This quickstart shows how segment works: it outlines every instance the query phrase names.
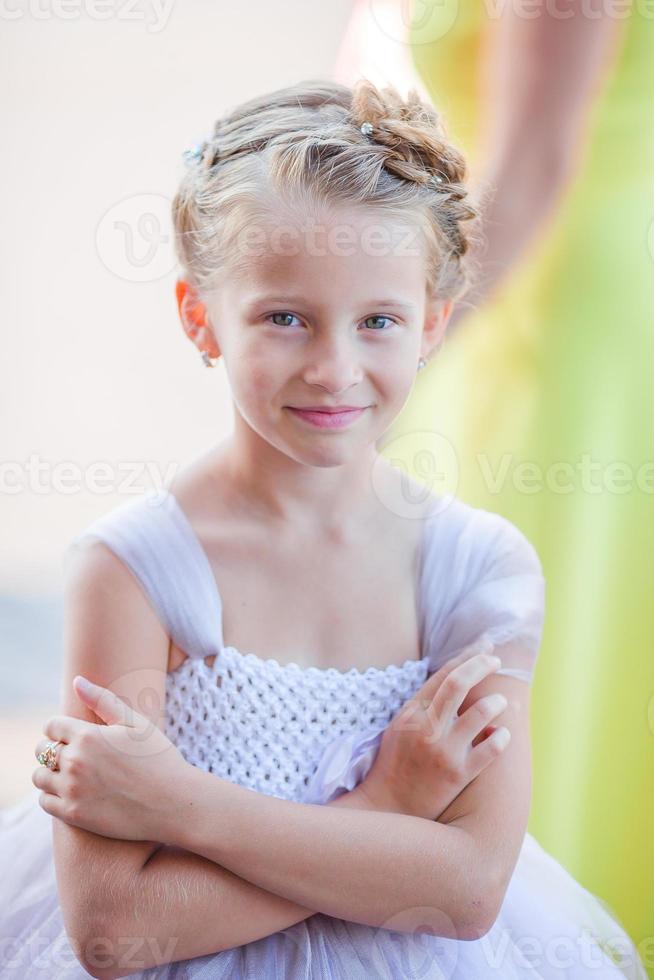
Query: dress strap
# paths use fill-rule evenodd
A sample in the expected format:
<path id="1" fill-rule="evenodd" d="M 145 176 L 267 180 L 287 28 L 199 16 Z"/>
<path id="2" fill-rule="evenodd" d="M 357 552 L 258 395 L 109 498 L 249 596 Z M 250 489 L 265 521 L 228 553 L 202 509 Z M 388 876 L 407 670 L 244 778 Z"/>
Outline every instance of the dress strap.
<path id="1" fill-rule="evenodd" d="M 532 545 L 517 527 L 499 514 L 474 507 L 449 494 L 428 519 L 423 550 L 421 635 L 424 655 L 429 658 L 431 673 L 483 637 L 491 641 L 502 660 L 502 667 L 496 673 L 515 677 L 528 683 L 532 682 L 543 631 L 545 608 L 545 582 L 539 557 Z"/>
<path id="2" fill-rule="evenodd" d="M 119 505 L 93 522 L 71 540 L 69 548 L 75 547 L 83 540 L 91 537 L 100 539 L 129 567 L 145 591 L 166 631 L 179 648 L 192 658 L 202 658 L 219 653 L 223 648 L 222 623 L 222 607 L 216 583 L 206 554 L 186 517 L 172 494 L 165 490 L 148 490 L 134 499 Z"/>

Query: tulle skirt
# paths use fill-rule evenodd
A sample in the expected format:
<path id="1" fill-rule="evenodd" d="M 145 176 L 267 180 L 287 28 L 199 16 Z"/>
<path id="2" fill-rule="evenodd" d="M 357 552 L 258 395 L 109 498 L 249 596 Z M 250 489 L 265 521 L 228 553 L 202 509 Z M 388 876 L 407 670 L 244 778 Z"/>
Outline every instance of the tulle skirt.
<path id="1" fill-rule="evenodd" d="M 445 939 L 425 930 L 433 922 L 429 909 L 410 909 L 401 929 L 368 927 L 318 913 L 282 931 L 243 946 L 213 954 L 141 970 L 137 958 L 125 971 L 142 978 L 192 978 L 196 980 L 291 977 L 295 980 L 374 978 L 413 980 L 424 978 L 520 980 L 648 980 L 634 944 L 606 903 L 586 890 L 527 832 L 500 914 L 490 931 L 478 940 Z M 21 980 L 72 980 L 91 976 L 78 962 L 65 930 L 58 898 L 52 847 L 52 817 L 38 805 L 39 791 L 35 788 L 22 801 L 0 812 L 0 977 Z M 405 931 L 406 921 L 414 931 Z"/>

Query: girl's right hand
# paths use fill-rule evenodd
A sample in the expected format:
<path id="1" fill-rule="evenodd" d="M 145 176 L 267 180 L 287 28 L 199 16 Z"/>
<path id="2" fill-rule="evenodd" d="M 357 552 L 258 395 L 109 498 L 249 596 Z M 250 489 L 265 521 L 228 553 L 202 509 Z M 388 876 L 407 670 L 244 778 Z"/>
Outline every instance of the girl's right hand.
<path id="1" fill-rule="evenodd" d="M 510 732 L 505 728 L 496 728 L 489 723 L 507 707 L 507 700 L 500 694 L 482 697 L 459 716 L 458 711 L 471 689 L 501 666 L 499 658 L 491 656 L 492 642 L 484 639 L 465 649 L 432 674 L 415 696 L 405 703 L 384 732 L 377 755 L 368 773 L 358 788 L 374 809 L 395 811 L 436 820 L 467 785 L 501 753 L 510 741 Z"/>

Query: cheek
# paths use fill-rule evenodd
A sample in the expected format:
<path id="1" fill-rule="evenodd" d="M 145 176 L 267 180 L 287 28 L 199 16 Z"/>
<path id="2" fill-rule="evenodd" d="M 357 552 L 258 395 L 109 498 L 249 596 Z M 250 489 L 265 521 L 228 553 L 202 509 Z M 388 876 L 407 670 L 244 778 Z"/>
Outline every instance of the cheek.
<path id="1" fill-rule="evenodd" d="M 411 365 L 405 358 L 401 360 L 398 358 L 394 363 L 387 367 L 378 375 L 379 379 L 379 383 L 389 398 L 395 400 L 405 398 L 412 388 L 416 374 Z"/>
<path id="2" fill-rule="evenodd" d="M 277 389 L 279 381 L 279 371 L 270 355 L 264 355 L 262 351 L 254 349 L 240 351 L 234 362 L 235 372 L 233 376 L 233 390 L 238 392 L 240 398 L 248 402 L 255 402 L 267 397 Z"/>
<path id="3" fill-rule="evenodd" d="M 259 395 L 266 392 L 270 389 L 271 381 L 269 373 L 264 366 L 258 367 L 251 365 L 248 368 L 246 377 L 243 380 L 243 387 L 248 397 L 255 398 Z"/>

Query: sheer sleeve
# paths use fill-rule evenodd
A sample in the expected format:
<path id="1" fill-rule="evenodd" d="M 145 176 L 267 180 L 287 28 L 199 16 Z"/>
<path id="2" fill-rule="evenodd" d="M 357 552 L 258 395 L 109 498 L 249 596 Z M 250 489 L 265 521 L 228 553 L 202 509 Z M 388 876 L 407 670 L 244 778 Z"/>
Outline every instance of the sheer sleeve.
<path id="1" fill-rule="evenodd" d="M 438 509 L 428 517 L 421 557 L 420 582 L 420 623 L 422 654 L 429 662 L 429 674 L 470 646 L 485 638 L 491 640 L 503 666 L 496 672 L 531 683 L 539 650 L 544 622 L 545 584 L 540 560 L 534 547 L 516 526 L 500 515 L 469 506 L 456 498 L 440 498 Z M 384 729 L 347 733 L 329 745 L 306 789 L 305 802 L 324 803 L 353 788 L 365 778 L 376 756 Z"/>
<path id="2" fill-rule="evenodd" d="M 452 515 L 448 527 L 455 536 L 443 542 L 443 535 L 433 534 L 427 551 L 423 573 L 425 584 L 425 655 L 430 659 L 430 674 L 468 646 L 484 637 L 490 639 L 503 663 L 499 672 L 531 683 L 541 642 L 545 607 L 545 583 L 538 554 L 525 535 L 512 523 L 500 515 L 466 505 L 453 498 L 458 514 Z M 448 601 L 439 600 L 445 560 L 448 566 L 448 579 L 452 586 Z M 431 520 L 446 519 L 447 510 Z"/>

